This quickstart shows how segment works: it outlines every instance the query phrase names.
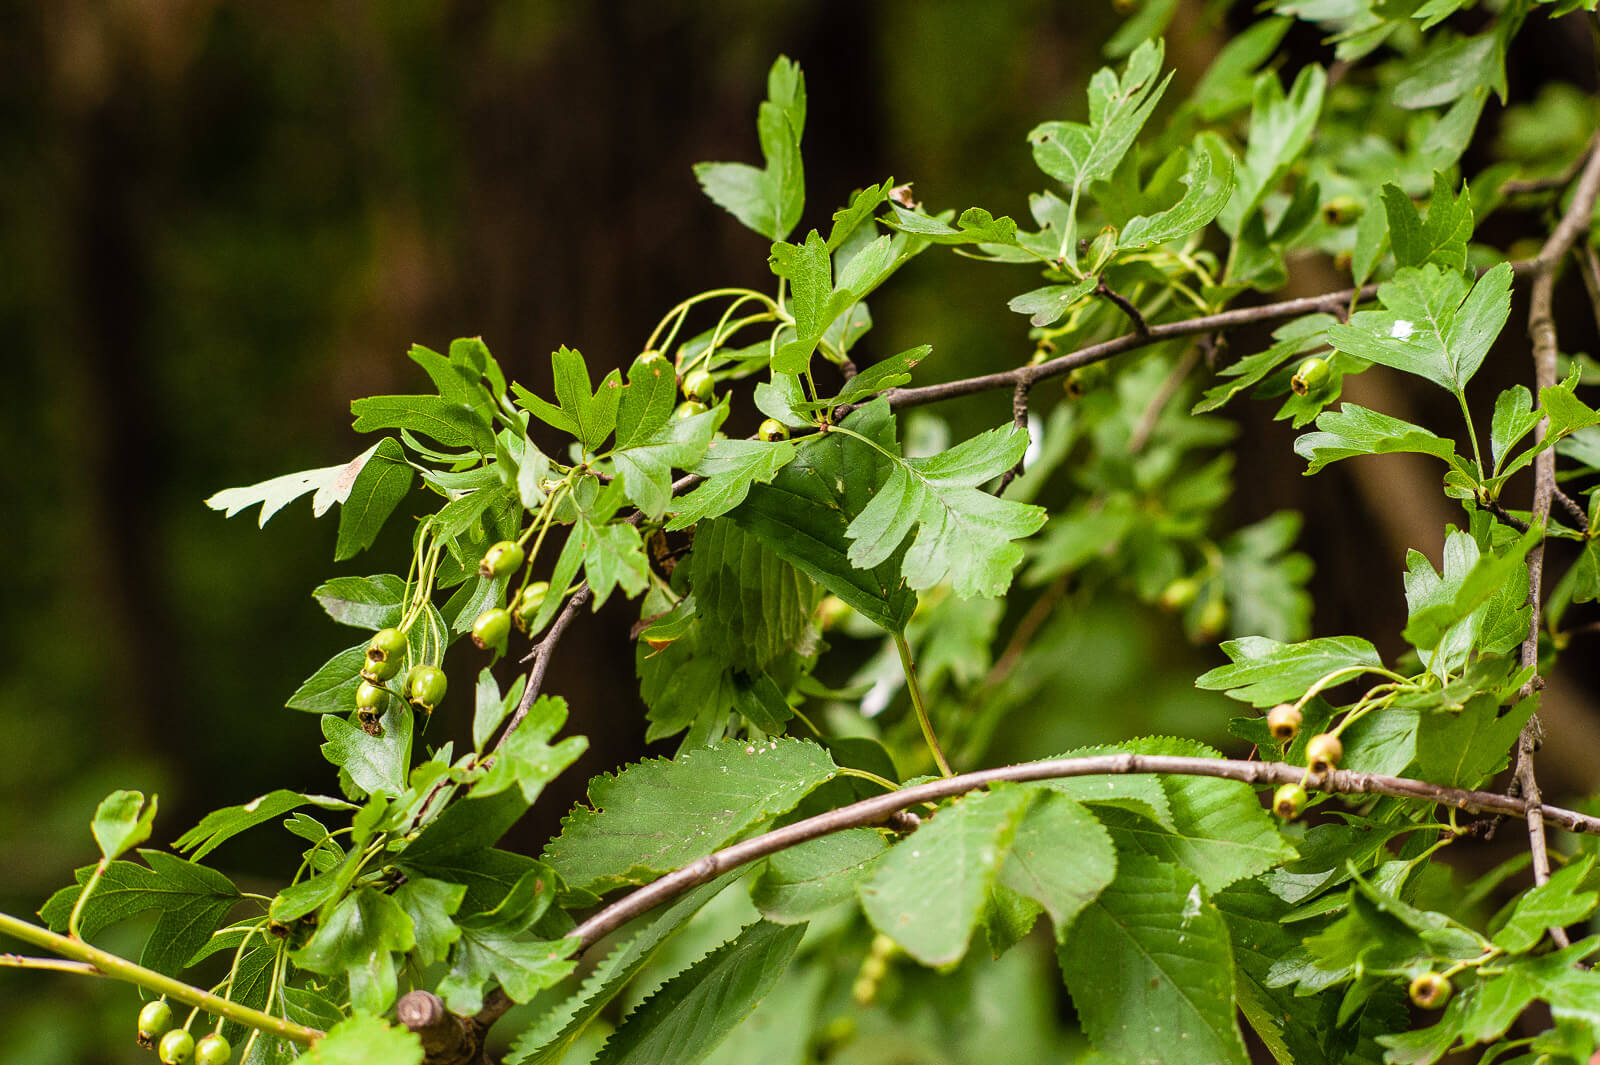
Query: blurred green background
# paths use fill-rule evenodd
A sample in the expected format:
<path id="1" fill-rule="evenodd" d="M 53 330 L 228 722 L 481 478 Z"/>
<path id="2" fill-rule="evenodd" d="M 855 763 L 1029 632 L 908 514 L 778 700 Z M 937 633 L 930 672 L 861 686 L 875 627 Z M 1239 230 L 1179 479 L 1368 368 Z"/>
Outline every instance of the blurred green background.
<path id="1" fill-rule="evenodd" d="M 308 597 L 327 576 L 406 569 L 398 524 L 370 555 L 332 565 L 333 526 L 296 502 L 263 531 L 204 508 L 214 490 L 348 459 L 367 445 L 349 429 L 349 400 L 423 384 L 404 349 L 480 333 L 509 372 L 538 391 L 548 387 L 548 351 L 566 342 L 600 368 L 629 362 L 663 310 L 687 294 L 721 284 L 768 285 L 765 245 L 699 194 L 689 168 L 696 160 L 755 158 L 753 115 L 774 55 L 797 58 L 808 79 L 806 228 L 822 224 L 851 190 L 893 174 L 934 209 L 973 204 L 1025 215 L 1027 191 L 1043 186 L 1022 137 L 1039 120 L 1082 115 L 1082 86 L 1123 16 L 1108 3 L 1035 0 L 580 2 L 512 0 L 217 4 L 211 0 L 66 0 L 16 6 L 0 39 L 0 326 L 7 344 L 1 642 L 0 907 L 28 914 L 95 854 L 86 823 L 98 799 L 117 786 L 161 793 L 156 842 L 167 842 L 209 809 L 280 787 L 335 791 L 315 718 L 281 708 L 285 696 L 349 638 Z M 1301 480 L 1286 427 L 1244 407 L 1237 523 L 1292 506 L 1309 514 L 1302 546 L 1318 560 L 1316 631 L 1396 636 L 1404 615 L 1397 569 L 1406 543 L 1435 555 L 1448 510 L 1383 496 L 1384 473 Z M 1041 714 L 1039 743 L 1002 743 L 1008 753 L 1160 729 L 1224 741 L 1226 711 L 1188 686 L 1217 653 L 1188 646 L 1173 618 L 1118 607 L 1096 618 L 1052 683 L 1077 694 L 1072 719 Z M 873 355 L 932 342 L 931 373 L 957 377 L 1016 364 L 1032 352 L 1023 321 L 1003 306 L 1030 278 L 930 252 L 874 302 Z M 568 636 L 546 689 L 566 696 L 592 751 L 519 831 L 533 848 L 594 773 L 642 752 L 627 603 L 616 601 Z M 133 1002 L 126 990 L 70 977 L 22 978 L 0 971 L 0 1061 L 39 1064 L 149 1060 L 131 1044 Z M 1555 29 L 1532 25 L 1513 56 L 1513 92 L 1529 95 L 1547 77 L 1587 78 L 1587 57 Z M 1182 3 L 1168 42 L 1178 99 L 1227 36 L 1214 4 Z M 243 885 L 270 891 L 293 847 L 280 833 L 260 832 L 220 853 L 219 864 Z M 998 394 L 941 411 L 961 433 L 1004 421 L 1010 398 Z M 1314 32 L 1297 27 L 1289 42 L 1308 58 L 1325 59 Z M 1593 782 L 1556 768 L 1555 794 Z"/>

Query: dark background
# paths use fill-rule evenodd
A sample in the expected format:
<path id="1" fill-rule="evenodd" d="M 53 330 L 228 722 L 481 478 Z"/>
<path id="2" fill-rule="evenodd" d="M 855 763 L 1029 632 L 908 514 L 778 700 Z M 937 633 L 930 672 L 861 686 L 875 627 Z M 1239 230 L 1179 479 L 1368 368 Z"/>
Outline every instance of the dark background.
<path id="1" fill-rule="evenodd" d="M 549 350 L 570 343 L 599 368 L 627 364 L 666 307 L 704 287 L 770 284 L 765 243 L 700 195 L 689 169 L 696 160 L 756 158 L 753 118 L 773 56 L 784 52 L 803 64 L 808 84 L 806 228 L 822 225 L 851 190 L 893 174 L 934 209 L 978 204 L 1025 216 L 1025 192 L 1044 186 L 1022 137 L 1039 120 L 1082 116 L 1082 87 L 1121 17 L 1108 4 L 1019 0 L 889 2 L 304 2 L 216 4 L 210 0 L 63 0 L 13 9 L 0 36 L 0 341 L 6 346 L 0 700 L 0 906 L 28 914 L 95 853 L 86 825 L 97 800 L 117 786 L 161 793 L 156 842 L 167 842 L 209 809 L 280 787 L 335 791 L 315 718 L 281 708 L 299 682 L 352 637 L 325 617 L 307 593 L 332 574 L 405 570 L 403 533 L 349 564 L 332 565 L 333 521 L 313 522 L 302 499 L 260 531 L 247 516 L 227 521 L 200 502 L 217 489 L 344 461 L 368 445 L 348 428 L 351 398 L 424 386 L 404 349 L 480 333 L 513 377 L 547 390 Z M 1302 545 L 1318 562 L 1316 634 L 1369 633 L 1392 653 L 1405 615 L 1398 570 L 1407 545 L 1436 557 L 1450 512 L 1432 469 L 1397 458 L 1350 464 L 1308 481 L 1270 407 L 1241 405 L 1239 524 L 1288 505 L 1308 514 Z M 1017 364 L 1032 350 L 1022 320 L 1003 307 L 1032 277 L 929 252 L 874 301 L 873 357 L 932 342 L 931 374 L 958 377 Z M 627 603 L 616 600 L 596 620 L 573 626 L 546 686 L 567 697 L 592 749 L 522 828 L 532 847 L 595 772 L 641 753 Z M 0 974 L 0 1060 L 36 1063 L 145 1060 L 132 1046 L 130 996 L 75 977 L 18 978 Z M 1562 740 L 1545 756 L 1547 795 L 1591 790 L 1599 729 L 1583 686 L 1594 653 L 1578 643 L 1546 709 Z M 1512 95 L 1528 99 L 1547 78 L 1594 84 L 1582 27 L 1531 19 L 1511 59 Z M 1228 33 L 1186 2 L 1168 39 L 1177 101 Z M 1159 661 L 1184 685 L 1219 656 L 1187 646 L 1173 620 L 1151 614 L 1139 624 L 1139 670 Z M 265 831 L 222 853 L 229 874 L 270 894 L 292 842 Z M 1351 384 L 1365 404 L 1426 415 L 1436 401 L 1375 372 Z M 1521 303 L 1485 374 L 1499 386 L 1529 377 Z M 1594 323 L 1573 279 L 1559 289 L 1565 347 L 1595 351 Z M 940 410 L 961 433 L 1004 421 L 1009 398 L 999 394 Z M 1325 260 L 1297 264 L 1296 295 L 1343 286 Z M 1329 58 L 1310 28 L 1290 35 L 1297 61 Z M 1484 163 L 1498 113 L 1493 102 L 1467 168 Z M 1220 737 L 1221 711 L 1186 731 Z M 1235 352 L 1257 351 L 1262 337 L 1236 334 Z"/>

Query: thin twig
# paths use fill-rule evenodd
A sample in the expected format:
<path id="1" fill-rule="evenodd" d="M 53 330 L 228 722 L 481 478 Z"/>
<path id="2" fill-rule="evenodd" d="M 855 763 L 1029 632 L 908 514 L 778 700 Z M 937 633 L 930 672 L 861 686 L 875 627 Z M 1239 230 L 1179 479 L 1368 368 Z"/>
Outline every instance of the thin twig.
<path id="1" fill-rule="evenodd" d="M 1600 257 L 1593 246 L 1585 242 L 1573 249 L 1573 253 L 1578 262 L 1580 276 L 1584 284 L 1594 317 L 1597 331 L 1600 331 Z"/>
<path id="2" fill-rule="evenodd" d="M 1144 317 L 1137 307 L 1129 300 L 1109 287 L 1102 277 L 1097 283 L 1094 293 L 1105 298 L 1122 310 L 1132 323 L 1137 334 L 1148 337 L 1150 333 L 1150 328 Z"/>
<path id="3" fill-rule="evenodd" d="M 1126 754 L 1115 754 L 1040 761 L 963 774 L 886 793 L 795 822 L 725 848 L 627 894 L 584 921 L 572 933 L 583 949 L 658 905 L 729 870 L 812 839 L 846 829 L 880 823 L 898 810 L 956 796 L 1002 781 L 1023 782 L 1086 776 L 1153 773 L 1213 777 L 1260 785 L 1299 783 L 1306 777 L 1306 768 L 1285 763 Z M 1306 783 L 1308 787 L 1329 793 L 1379 795 L 1422 800 L 1470 812 L 1488 811 L 1518 815 L 1533 814 L 1575 832 L 1600 835 L 1600 817 L 1486 792 L 1439 786 L 1425 781 L 1335 769 Z"/>
<path id="4" fill-rule="evenodd" d="M 0 968 L 16 968 L 55 971 L 92 976 L 106 976 L 102 970 L 90 963 L 54 958 L 36 957 L 10 953 L 0 953 Z"/>
<path id="5" fill-rule="evenodd" d="M 1596 134 L 1586 149 L 1586 158 L 1569 207 L 1534 260 L 1528 325 L 1535 371 L 1535 396 L 1557 384 L 1558 341 L 1553 312 L 1555 268 L 1589 226 L 1600 189 L 1600 134 Z M 1544 545 L 1542 538 L 1528 553 L 1530 627 L 1521 650 L 1521 664 L 1536 670 L 1521 692 L 1525 698 L 1540 686 L 1537 671 L 1541 616 Z M 1523 799 L 1537 812 L 1541 796 L 1533 768 L 1533 754 L 1543 741 L 1542 727 L 1536 714 L 1529 718 L 1519 737 L 1515 776 Z M 1535 485 L 1530 521 L 1534 526 L 1545 526 L 1556 490 L 1554 449 L 1546 449 L 1537 456 L 1534 467 Z M 1535 813 L 1526 816 L 1535 884 L 1544 884 L 1549 878 L 1549 866 L 1543 819 Z M 1543 441 L 1548 425 L 1547 416 L 1535 427 L 1535 442 Z M 1567 945 L 1564 930 L 1551 928 L 1552 938 L 1561 946 Z"/>
<path id="6" fill-rule="evenodd" d="M 591 597 L 589 585 L 585 583 L 576 590 L 555 619 L 547 633 L 521 661 L 533 663 L 528 675 L 528 681 L 519 704 L 492 750 L 498 751 L 525 718 L 541 690 L 545 675 L 557 645 L 568 626 Z"/>
<path id="7" fill-rule="evenodd" d="M 1491 499 L 1486 502 L 1487 509 L 1496 516 L 1499 521 L 1523 533 L 1527 532 L 1529 527 L 1527 523 L 1516 517 L 1508 511 L 1496 500 Z"/>
<path id="8" fill-rule="evenodd" d="M 1013 391 L 1012 409 L 1013 413 L 1013 424 L 1018 430 L 1027 431 L 1028 426 L 1030 382 L 1018 382 Z M 1016 464 L 1003 474 L 995 494 L 1002 495 L 1011 482 L 1025 471 L 1025 458 L 1019 458 Z"/>
<path id="9" fill-rule="evenodd" d="M 1576 526 L 1580 531 L 1587 532 L 1589 527 L 1586 511 L 1579 504 L 1558 487 L 1553 489 L 1553 501 L 1560 503 L 1573 520 Z"/>
<path id="10" fill-rule="evenodd" d="M 7 935 L 92 967 L 102 975 L 134 984 L 154 993 L 295 1043 L 310 1045 L 326 1033 L 242 1005 L 137 964 L 79 939 L 62 935 L 4 913 L 0 913 L 0 934 Z"/>

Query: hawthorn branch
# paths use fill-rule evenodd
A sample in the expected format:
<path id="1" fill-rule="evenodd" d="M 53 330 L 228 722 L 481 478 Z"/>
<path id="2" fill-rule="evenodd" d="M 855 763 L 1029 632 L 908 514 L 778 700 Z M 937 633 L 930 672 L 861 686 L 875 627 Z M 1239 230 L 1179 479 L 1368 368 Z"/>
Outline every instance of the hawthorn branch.
<path id="1" fill-rule="evenodd" d="M 961 795 L 997 782 L 1025 782 L 1084 776 L 1151 773 L 1213 777 L 1260 785 L 1299 783 L 1307 775 L 1305 767 L 1281 763 L 1134 754 L 1126 753 L 1039 761 L 962 774 L 879 795 L 805 819 L 731 845 L 625 895 L 588 918 L 573 931 L 582 950 L 650 909 L 727 871 L 807 841 L 842 830 L 876 824 L 909 807 Z M 1333 769 L 1306 782 L 1309 788 L 1330 793 L 1409 798 L 1471 812 L 1491 812 L 1529 816 L 1581 833 L 1600 835 L 1600 818 L 1497 793 L 1445 787 L 1419 780 Z"/>
<path id="2" fill-rule="evenodd" d="M 531 707 L 541 691 L 546 672 L 555 650 L 566 629 L 591 597 L 590 587 L 585 583 L 574 592 L 552 623 L 550 629 L 521 661 L 532 662 L 526 687 L 517 708 L 508 722 L 493 750 L 498 751 L 526 717 Z"/>
<path id="3" fill-rule="evenodd" d="M 1586 149 L 1586 158 L 1569 206 L 1533 262 L 1528 325 L 1535 371 L 1535 395 L 1557 384 L 1558 339 L 1552 310 L 1556 267 L 1588 229 L 1600 188 L 1600 134 L 1596 134 Z M 1541 797 L 1533 766 L 1533 755 L 1542 743 L 1543 731 L 1536 714 L 1530 717 L 1518 739 L 1515 778 L 1522 796 L 1530 805 L 1526 815 L 1535 884 L 1543 884 L 1549 880 L 1549 862 L 1543 820 L 1538 814 Z M 1542 538 L 1528 554 L 1530 626 L 1521 650 L 1521 664 L 1536 671 L 1521 693 L 1526 697 L 1540 686 L 1537 672 L 1544 545 Z M 1545 449 L 1534 461 L 1535 486 L 1530 524 L 1542 526 L 1547 522 L 1556 489 L 1554 449 Z M 1543 441 L 1549 424 L 1547 416 L 1535 427 L 1535 442 Z M 1561 946 L 1568 945 L 1564 930 L 1551 928 L 1552 938 Z"/>
<path id="4" fill-rule="evenodd" d="M 1132 302 L 1108 286 L 1102 277 L 1097 283 L 1094 294 L 1104 297 L 1117 306 L 1129 319 L 1133 325 L 1138 335 L 1149 336 L 1150 329 L 1142 313 Z"/>
<path id="5" fill-rule="evenodd" d="M 14 968 L 65 972 L 79 975 L 98 976 L 106 976 L 102 970 L 89 963 L 56 958 L 36 957 L 10 953 L 0 953 L 0 968 Z"/>
<path id="6" fill-rule="evenodd" d="M 4 913 L 0 913 L 0 933 L 52 952 L 69 961 L 50 967 L 83 973 L 86 967 L 97 974 L 130 983 L 209 1013 L 302 1045 L 311 1045 L 326 1033 L 239 1004 L 140 965 L 77 938 L 65 936 Z M 20 955 L 4 955 L 17 960 Z"/>

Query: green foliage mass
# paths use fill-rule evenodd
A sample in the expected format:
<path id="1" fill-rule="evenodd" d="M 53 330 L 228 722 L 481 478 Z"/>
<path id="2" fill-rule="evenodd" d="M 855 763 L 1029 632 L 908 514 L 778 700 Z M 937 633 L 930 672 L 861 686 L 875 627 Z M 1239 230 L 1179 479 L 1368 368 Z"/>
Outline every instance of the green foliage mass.
<path id="1" fill-rule="evenodd" d="M 257 506 L 261 525 L 307 494 L 317 516 L 339 507 L 334 560 L 356 557 L 412 518 L 408 572 L 329 578 L 312 595 L 336 623 L 405 635 L 337 650 L 285 703 L 317 716 L 341 799 L 283 788 L 207 815 L 168 850 L 146 849 L 158 805 L 135 791 L 113 792 L 89 825 L 102 854 L 38 911 L 51 933 L 5 917 L 0 929 L 84 960 L 85 942 L 134 917 L 157 914 L 138 961 L 107 973 L 216 1013 L 246 1062 L 426 1062 L 443 1053 L 390 1018 L 403 994 L 428 991 L 461 1018 L 524 1006 L 507 1062 L 716 1062 L 761 1046 L 786 1061 L 865 1061 L 888 1042 L 972 1049 L 998 980 L 1065 990 L 1074 1028 L 1045 999 L 1000 1001 L 1015 1041 L 1097 1060 L 1244 1065 L 1247 1027 L 1277 1061 L 1427 1063 L 1469 1048 L 1484 1061 L 1586 1062 L 1600 1044 L 1600 936 L 1571 938 L 1600 905 L 1592 819 L 1554 810 L 1554 874 L 1503 868 L 1470 882 L 1439 855 L 1475 835 L 1462 813 L 1494 804 L 1439 789 L 1485 787 L 1515 756 L 1574 605 L 1600 599 L 1600 450 L 1582 362 L 1498 393 L 1484 450 L 1471 405 L 1523 284 L 1508 251 L 1479 237 L 1522 164 L 1573 166 L 1535 194 L 1592 260 L 1597 167 L 1579 137 L 1521 147 L 1472 176 L 1461 164 L 1489 94 L 1507 98 L 1506 51 L 1525 23 L 1587 5 L 1510 0 L 1457 33 L 1457 3 L 1281 3 L 1231 41 L 1199 81 L 1176 78 L 1161 36 L 1177 5 L 1150 0 L 1107 47 L 1118 61 L 1089 79 L 1085 120 L 1045 120 L 1025 137 L 1044 182 L 1024 223 L 981 207 L 930 210 L 891 178 L 864 187 L 804 238 L 807 87 L 798 64 L 778 58 L 756 121 L 762 164 L 703 162 L 694 171 L 708 197 L 764 240 L 772 285 L 708 289 L 670 310 L 625 371 L 564 346 L 552 353 L 550 397 L 511 381 L 481 339 L 409 352 L 433 391 L 354 399 L 354 430 L 384 435 L 351 461 L 218 492 L 206 502 L 229 517 Z M 1399 652 L 1356 635 L 1313 636 L 1300 517 L 1286 510 L 1228 529 L 1233 426 L 1216 414 L 1245 392 L 1276 399 L 1312 475 L 1333 463 L 1404 451 L 1436 459 L 1462 525 L 1444 530 L 1441 566 L 1414 550 L 1394 586 L 1408 608 Z M 1114 600 L 1160 607 L 1229 659 L 1194 682 L 1248 708 L 1228 726 L 1254 757 L 1234 762 L 1198 739 L 1122 736 L 1065 757 L 1105 759 L 1092 777 L 1022 765 L 963 782 L 1030 721 L 1067 713 L 1119 717 L 1088 682 L 1076 706 L 1034 705 L 1080 662 L 1070 620 Z M 563 697 L 540 690 L 564 628 L 619 599 L 636 603 L 633 657 L 649 741 L 674 740 L 675 751 L 596 776 L 537 859 L 502 847 L 504 835 L 587 750 Z M 937 380 L 923 370 L 941 338 L 883 357 L 867 341 L 870 297 L 933 248 L 1029 273 L 1007 305 L 1026 318 L 1036 357 L 1007 373 Z M 510 610 L 533 667 L 506 689 L 490 668 L 506 646 L 482 646 L 468 743 L 429 742 L 435 698 L 414 688 L 487 611 Z M 1433 426 L 1340 400 L 1346 381 L 1377 366 L 1453 396 L 1464 423 Z M 305 845 L 298 868 L 256 893 L 203 862 L 232 838 L 274 822 Z M 994 389 L 1013 395 L 1013 422 L 962 433 L 911 409 Z M 1341 76 L 1306 62 L 1286 89 L 1274 58 L 1294 19 L 1327 30 Z M 1318 299 L 1261 305 L 1311 253 L 1331 258 L 1353 287 Z M 1273 325 L 1271 343 L 1214 367 L 1220 333 L 1249 321 Z M 231 957 L 217 1000 L 165 980 Z M 1407 1014 L 1418 985 L 1438 976 L 1455 990 L 1440 1012 Z M 1513 509 L 1508 479 L 1542 466 L 1539 505 Z M 791 431 L 742 440 L 728 429 L 758 412 Z M 1298 796 L 1274 819 L 1259 790 L 1272 782 Z M 1554 482 L 1583 503 L 1550 507 Z M 1521 266 L 1543 284 L 1554 262 Z"/>

